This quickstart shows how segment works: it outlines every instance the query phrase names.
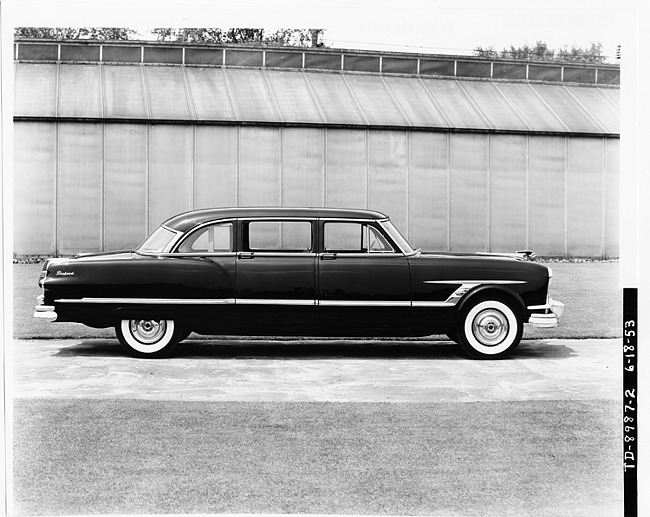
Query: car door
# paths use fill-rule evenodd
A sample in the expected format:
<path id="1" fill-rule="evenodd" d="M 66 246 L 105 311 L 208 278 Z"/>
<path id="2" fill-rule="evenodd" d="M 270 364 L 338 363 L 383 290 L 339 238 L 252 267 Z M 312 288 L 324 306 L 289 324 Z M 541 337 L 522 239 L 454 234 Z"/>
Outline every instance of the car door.
<path id="1" fill-rule="evenodd" d="M 161 285 L 173 286 L 174 291 L 167 296 L 189 299 L 187 303 L 179 305 L 177 310 L 183 313 L 185 318 L 192 320 L 192 330 L 205 332 L 224 331 L 228 328 L 234 313 L 236 277 L 235 228 L 235 220 L 220 220 L 199 225 L 184 237 L 167 257 L 175 259 L 167 264 L 167 275 Z"/>
<path id="2" fill-rule="evenodd" d="M 259 334 L 296 334 L 313 330 L 316 324 L 316 272 L 315 231 L 313 221 L 306 219 L 250 219 L 241 221 L 241 243 L 237 254 L 236 291 L 236 301 L 238 316 L 245 319 L 252 330 Z"/>
<path id="3" fill-rule="evenodd" d="M 322 220 L 320 224 L 321 244 L 318 260 L 318 282 L 319 323 L 323 334 L 339 334 L 346 331 L 353 335 L 388 335 L 392 333 L 403 333 L 403 327 L 408 325 L 411 302 L 411 292 L 409 266 L 408 260 L 377 223 L 372 221 L 336 220 Z"/>

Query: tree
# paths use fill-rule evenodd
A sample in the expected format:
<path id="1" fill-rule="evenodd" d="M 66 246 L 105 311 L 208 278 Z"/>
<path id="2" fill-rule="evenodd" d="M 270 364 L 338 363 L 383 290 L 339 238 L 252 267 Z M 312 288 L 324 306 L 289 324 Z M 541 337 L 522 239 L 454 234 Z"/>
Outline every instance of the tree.
<path id="1" fill-rule="evenodd" d="M 561 49 L 557 50 L 550 49 L 545 42 L 537 41 L 534 46 L 523 45 L 518 47 L 510 46 L 510 48 L 497 51 L 492 47 L 478 47 L 474 49 L 474 54 L 480 57 L 484 57 L 492 59 L 513 59 L 535 61 L 546 61 L 580 63 L 604 63 L 607 57 L 602 54 L 602 45 L 599 43 L 591 43 L 590 47 L 586 48 L 578 47 L 574 45 L 569 49 L 566 46 Z"/>
<path id="2" fill-rule="evenodd" d="M 251 45 L 274 45 L 283 46 L 316 47 L 323 46 L 324 29 L 278 29 L 272 32 L 262 28 L 231 28 L 227 29 L 213 28 L 156 28 L 151 31 L 157 36 L 157 41 L 164 42 L 193 43 L 209 43 L 224 44 L 229 43 Z"/>
<path id="3" fill-rule="evenodd" d="M 55 40 L 74 39 L 107 40 L 126 40 L 133 39 L 138 35 L 134 29 L 124 28 L 95 27 L 61 28 L 27 27 L 16 27 L 14 34 L 16 39 L 26 38 L 37 39 L 51 39 Z"/>

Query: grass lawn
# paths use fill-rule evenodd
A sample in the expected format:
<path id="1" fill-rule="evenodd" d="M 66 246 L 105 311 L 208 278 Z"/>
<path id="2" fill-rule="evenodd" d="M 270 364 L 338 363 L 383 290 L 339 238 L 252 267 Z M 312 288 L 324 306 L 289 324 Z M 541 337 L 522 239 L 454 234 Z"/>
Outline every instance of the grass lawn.
<path id="1" fill-rule="evenodd" d="M 21 399 L 15 401 L 14 448 L 15 515 L 179 513 L 273 513 L 522 516 L 620 516 L 621 498 L 619 404 L 612 401 L 571 401 L 411 404 L 331 403 L 237 403 L 165 402 L 125 400 L 69 400 Z"/>
<path id="2" fill-rule="evenodd" d="M 559 326 L 554 329 L 537 329 L 526 326 L 523 339 L 569 338 L 612 338 L 621 336 L 622 306 L 622 293 L 618 285 L 618 263 L 606 262 L 594 262 L 590 263 L 551 263 L 554 275 L 551 287 L 551 296 L 565 303 L 566 309 Z M 21 339 L 38 338 L 71 338 L 114 337 L 114 329 L 94 329 L 73 323 L 56 323 L 52 324 L 35 320 L 32 316 L 36 298 L 41 292 L 37 284 L 39 273 L 41 268 L 41 264 L 14 264 L 14 336 Z"/>

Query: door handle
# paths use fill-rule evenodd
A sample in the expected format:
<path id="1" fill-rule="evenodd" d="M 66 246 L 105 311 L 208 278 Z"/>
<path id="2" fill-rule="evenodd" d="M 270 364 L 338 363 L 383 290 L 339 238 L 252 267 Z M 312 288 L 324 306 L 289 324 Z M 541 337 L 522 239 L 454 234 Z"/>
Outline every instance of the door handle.
<path id="1" fill-rule="evenodd" d="M 321 260 L 334 260 L 337 258 L 337 254 L 335 253 L 325 253 L 321 255 Z"/>
<path id="2" fill-rule="evenodd" d="M 254 253 L 239 253 L 238 256 L 239 259 L 252 259 L 255 257 Z"/>

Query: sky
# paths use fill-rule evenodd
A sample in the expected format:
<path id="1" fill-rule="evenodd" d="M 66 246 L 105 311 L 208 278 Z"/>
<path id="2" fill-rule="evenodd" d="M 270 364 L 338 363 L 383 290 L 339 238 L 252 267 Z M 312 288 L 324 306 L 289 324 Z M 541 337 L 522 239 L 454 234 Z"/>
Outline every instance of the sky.
<path id="1" fill-rule="evenodd" d="M 355 48 L 404 52 L 468 54 L 477 46 L 492 47 L 496 50 L 544 41 L 553 49 L 573 46 L 587 47 L 593 42 L 601 42 L 605 54 L 614 57 L 617 45 L 632 44 L 634 10 L 625 8 L 626 2 L 604 2 L 597 0 L 586 2 L 544 2 L 544 8 L 522 8 L 525 2 L 518 2 L 406 0 L 389 2 L 381 0 L 331 0 L 318 3 L 301 0 L 268 1 L 252 0 L 192 0 L 185 2 L 159 0 L 155 2 L 134 0 L 130 2 L 93 0 L 71 1 L 2 0 L 4 11 L 16 25 L 50 26 L 61 25 L 130 26 L 144 33 L 149 28 L 158 26 L 179 27 L 258 27 L 325 28 L 327 44 L 339 48 Z"/>

